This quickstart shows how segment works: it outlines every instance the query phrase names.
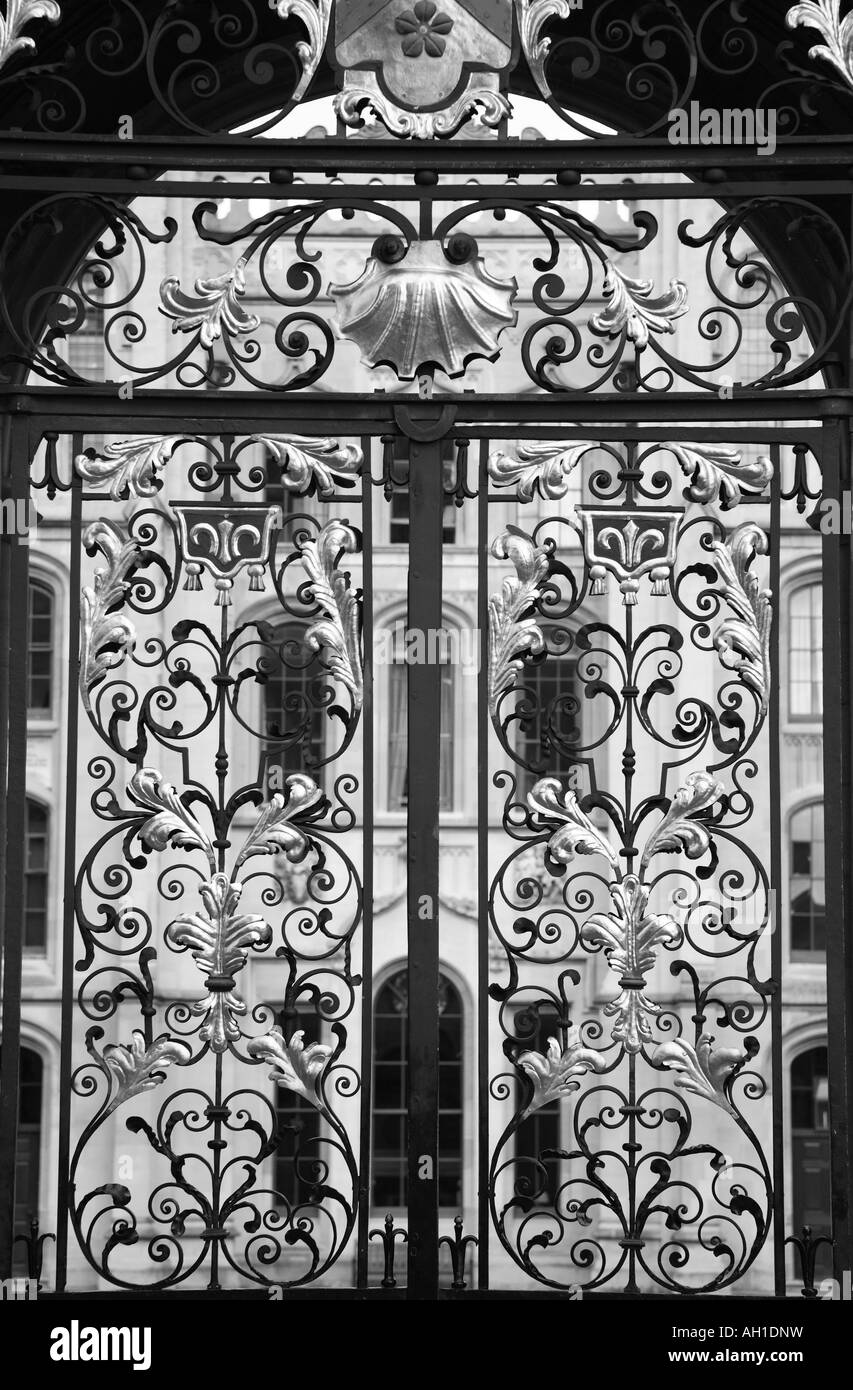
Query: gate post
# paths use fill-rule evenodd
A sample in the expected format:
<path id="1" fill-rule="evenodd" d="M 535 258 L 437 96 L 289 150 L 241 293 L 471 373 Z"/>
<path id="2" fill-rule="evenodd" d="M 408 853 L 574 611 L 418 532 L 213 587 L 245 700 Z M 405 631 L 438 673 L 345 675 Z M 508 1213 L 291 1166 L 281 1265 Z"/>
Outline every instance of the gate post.
<path id="1" fill-rule="evenodd" d="M 851 823 L 853 716 L 850 699 L 852 646 L 851 641 L 851 537 L 824 533 L 822 549 L 823 577 L 824 787 L 826 824 L 833 829 L 826 837 L 826 932 L 830 1153 L 834 1277 L 841 1287 L 844 1273 L 850 1270 L 853 1247 L 849 1121 L 853 1094 L 853 909 L 851 902 Z M 823 500 L 835 499 L 840 506 L 845 488 L 849 487 L 849 420 L 824 422 L 821 465 Z"/>
<path id="2" fill-rule="evenodd" d="M 422 1300 L 436 1299 L 438 1291 L 438 1116 L 439 840 L 441 667 L 428 661 L 408 664 L 407 944 L 408 948 L 408 1221 L 408 1297 Z M 409 536 L 408 629 L 427 634 L 442 627 L 442 543 L 444 491 L 441 448 L 438 442 L 450 426 L 453 412 L 444 409 L 436 423 L 435 414 L 402 408 L 395 412 L 398 424 L 409 437 Z"/>
<path id="3" fill-rule="evenodd" d="M 12 1275 L 14 1238 L 15 1180 L 18 1110 L 24 898 L 24 839 L 27 746 L 28 548 L 25 538 L 4 533 L 0 543 L 4 554 L 1 576 L 9 591 L 3 595 L 3 626 L 0 636 L 4 651 L 2 706 L 9 720 L 2 731 L 4 783 L 0 784 L 0 794 L 4 799 L 2 899 L 2 963 L 3 969 L 2 1058 L 0 1062 L 0 1279 Z M 0 464 L 3 497 L 12 496 L 16 505 L 29 499 L 29 428 L 27 419 L 15 416 L 4 435 L 5 456 Z"/>

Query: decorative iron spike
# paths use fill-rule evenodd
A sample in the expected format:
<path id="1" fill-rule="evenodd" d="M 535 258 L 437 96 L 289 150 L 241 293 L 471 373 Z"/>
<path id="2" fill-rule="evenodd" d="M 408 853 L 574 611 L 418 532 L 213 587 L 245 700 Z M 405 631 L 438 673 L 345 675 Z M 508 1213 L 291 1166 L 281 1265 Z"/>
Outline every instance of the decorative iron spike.
<path id="1" fill-rule="evenodd" d="M 397 1282 L 394 1273 L 396 1246 L 395 1242 L 399 1237 L 405 1245 L 408 1240 L 408 1233 L 401 1229 L 395 1229 L 394 1218 L 389 1212 L 384 1219 L 384 1229 L 374 1229 L 369 1232 L 369 1241 L 377 1237 L 382 1241 L 384 1253 L 384 1276 L 381 1282 L 381 1288 L 396 1288 Z"/>
<path id="2" fill-rule="evenodd" d="M 455 450 L 455 478 L 452 485 L 445 488 L 445 495 L 449 501 L 452 498 L 456 507 L 461 508 L 466 499 L 475 499 L 478 493 L 469 487 L 468 478 L 468 472 L 469 452 L 471 441 L 468 437 L 459 437 L 454 440 Z"/>
<path id="3" fill-rule="evenodd" d="M 454 1220 L 454 1237 L 445 1236 L 439 1237 L 439 1250 L 443 1246 L 447 1246 L 450 1255 L 453 1278 L 450 1288 L 455 1291 L 463 1290 L 468 1286 L 465 1277 L 465 1268 L 467 1257 L 467 1250 L 469 1245 L 478 1246 L 478 1238 L 472 1235 L 463 1236 L 463 1217 L 458 1215 Z"/>
<path id="4" fill-rule="evenodd" d="M 783 1244 L 794 1246 L 797 1251 L 800 1263 L 802 1288 L 801 1297 L 812 1299 L 819 1296 L 814 1280 L 815 1268 L 818 1251 L 821 1245 L 827 1245 L 830 1249 L 834 1249 L 835 1243 L 831 1237 L 825 1236 L 812 1237 L 812 1227 L 804 1224 L 801 1236 L 787 1236 Z"/>
<path id="5" fill-rule="evenodd" d="M 792 445 L 794 457 L 794 472 L 792 485 L 790 489 L 786 491 L 780 488 L 780 497 L 782 501 L 796 500 L 797 513 L 802 514 L 805 510 L 807 501 L 811 500 L 816 501 L 821 498 L 821 489 L 812 492 L 808 486 L 807 455 L 809 451 L 809 446 L 802 443 Z"/>
<path id="6" fill-rule="evenodd" d="M 37 1217 L 31 1217 L 29 1233 L 15 1235 L 13 1245 L 22 1244 L 26 1247 L 27 1270 L 28 1278 L 35 1281 L 40 1291 L 42 1287 L 41 1283 L 44 1257 L 44 1243 L 49 1240 L 56 1241 L 55 1234 L 48 1232 L 40 1234 L 40 1224 Z"/>

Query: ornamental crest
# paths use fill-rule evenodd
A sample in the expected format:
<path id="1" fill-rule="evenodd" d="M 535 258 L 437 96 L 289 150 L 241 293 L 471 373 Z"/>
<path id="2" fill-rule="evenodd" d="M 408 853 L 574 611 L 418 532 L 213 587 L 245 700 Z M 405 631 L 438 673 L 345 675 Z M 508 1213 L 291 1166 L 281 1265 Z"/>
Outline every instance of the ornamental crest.
<path id="1" fill-rule="evenodd" d="M 363 121 L 366 108 L 397 133 L 421 136 L 449 134 L 473 114 L 483 123 L 494 126 L 509 109 L 499 91 L 499 75 L 509 69 L 513 56 L 513 0 L 351 0 L 335 7 L 334 56 L 345 75 L 344 90 L 339 100 L 339 112 L 348 125 Z"/>
<path id="2" fill-rule="evenodd" d="M 186 571 L 185 589 L 195 591 L 202 589 L 201 574 L 206 569 L 214 576 L 217 606 L 231 606 L 230 592 L 236 576 L 247 566 L 250 578 L 249 589 L 253 592 L 263 592 L 263 578 L 276 532 L 281 527 L 281 509 L 277 506 L 244 505 L 239 509 L 193 502 L 173 503 L 173 509 L 177 516 L 180 552 Z"/>
<path id="3" fill-rule="evenodd" d="M 653 595 L 666 595 L 668 582 L 675 560 L 678 526 L 682 513 L 679 509 L 634 510 L 578 508 L 581 523 L 584 554 L 592 582 L 590 592 L 594 597 L 606 593 L 606 575 L 611 573 L 617 579 L 625 606 L 636 606 L 640 576 L 650 574 Z"/>

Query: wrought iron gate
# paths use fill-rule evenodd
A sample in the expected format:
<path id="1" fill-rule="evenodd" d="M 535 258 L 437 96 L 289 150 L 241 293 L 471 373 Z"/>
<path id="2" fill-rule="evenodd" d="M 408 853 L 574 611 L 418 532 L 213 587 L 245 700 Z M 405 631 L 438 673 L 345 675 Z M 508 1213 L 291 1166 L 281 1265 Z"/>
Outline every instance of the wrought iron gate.
<path id="1" fill-rule="evenodd" d="M 825 928 L 834 1271 L 849 1269 L 850 781 L 849 692 L 849 310 L 850 62 L 839 48 L 830 82 L 797 26 L 823 23 L 808 5 L 745 26 L 734 6 L 716 4 L 697 27 L 671 5 L 631 23 L 625 7 L 525 3 L 350 7 L 283 2 L 266 14 L 123 8 L 112 31 L 80 36 L 55 5 L 9 11 L 0 61 L 8 64 L 0 177 L 11 198 L 3 243 L 4 519 L 38 514 L 37 535 L 2 534 L 3 864 L 4 956 L 0 1226 L 5 1275 L 12 1268 L 20 1045 L 57 1004 L 55 1107 L 46 1180 L 57 1292 L 181 1290 L 373 1297 L 799 1292 L 792 1259 L 785 1008 L 791 961 L 785 759 L 813 745 L 786 739 L 791 656 L 780 627 L 791 575 L 819 574 L 826 708 L 809 768 L 822 773 L 827 821 Z M 776 149 L 665 138 L 671 108 L 742 106 L 785 111 Z M 61 759 L 53 807 L 55 938 L 26 939 L 36 900 L 27 826 L 38 762 Z M 52 690 L 34 734 L 32 575 L 56 593 Z M 395 962 L 406 1094 L 379 1104 L 393 1080 L 374 1017 L 377 982 Z M 386 1215 L 376 1177 L 380 1111 L 406 1118 L 396 1208 Z M 301 100 L 337 92 L 334 135 L 264 138 Z M 512 135 L 512 96 L 528 94 L 583 141 Z M 469 1010 L 451 1059 L 442 1022 L 452 973 Z M 689 281 L 647 272 L 666 237 L 691 269 Z M 512 389 L 468 385 L 478 360 L 498 363 Z M 394 742 L 402 854 L 393 842 L 388 739 Z M 389 600 L 393 527 L 409 590 Z M 385 387 L 350 389 L 359 360 Z M 822 976 L 810 962 L 808 1006 L 821 1007 Z M 805 1240 L 802 1283 L 814 1285 L 814 1248 Z M 601 134 L 607 112 L 626 135 Z"/>

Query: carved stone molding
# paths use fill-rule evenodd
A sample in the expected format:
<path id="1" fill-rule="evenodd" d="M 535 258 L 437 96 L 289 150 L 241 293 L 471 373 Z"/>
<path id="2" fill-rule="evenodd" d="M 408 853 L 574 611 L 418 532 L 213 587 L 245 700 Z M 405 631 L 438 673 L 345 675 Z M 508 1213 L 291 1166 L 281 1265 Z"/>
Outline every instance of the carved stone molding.
<path id="1" fill-rule="evenodd" d="M 513 58 L 513 25 L 512 0 L 456 0 L 445 9 L 438 0 L 415 0 L 408 6 L 337 4 L 333 39 L 335 60 L 344 75 L 343 90 L 336 99 L 336 112 L 344 123 L 353 128 L 379 120 L 395 135 L 423 139 L 451 135 L 467 122 L 494 129 L 509 112 L 509 104 L 500 91 L 499 75 L 507 70 Z"/>

